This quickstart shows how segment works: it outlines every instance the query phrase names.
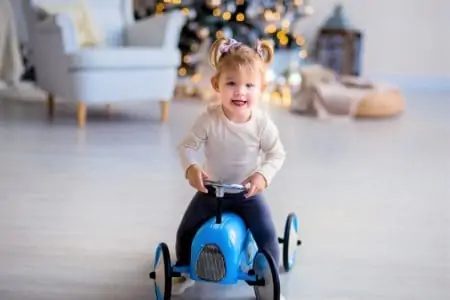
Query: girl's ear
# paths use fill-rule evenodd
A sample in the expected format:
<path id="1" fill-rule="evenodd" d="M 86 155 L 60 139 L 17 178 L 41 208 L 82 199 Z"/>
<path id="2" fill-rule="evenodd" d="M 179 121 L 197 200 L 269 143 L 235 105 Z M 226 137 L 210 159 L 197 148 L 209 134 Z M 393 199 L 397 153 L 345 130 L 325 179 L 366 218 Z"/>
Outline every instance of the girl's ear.
<path id="1" fill-rule="evenodd" d="M 267 86 L 266 80 L 265 82 L 264 80 L 261 86 L 262 93 L 263 92 L 266 90 Z"/>
<path id="2" fill-rule="evenodd" d="M 216 92 L 220 92 L 219 91 L 218 79 L 217 76 L 213 76 L 211 79 L 211 84 L 213 88 Z"/>

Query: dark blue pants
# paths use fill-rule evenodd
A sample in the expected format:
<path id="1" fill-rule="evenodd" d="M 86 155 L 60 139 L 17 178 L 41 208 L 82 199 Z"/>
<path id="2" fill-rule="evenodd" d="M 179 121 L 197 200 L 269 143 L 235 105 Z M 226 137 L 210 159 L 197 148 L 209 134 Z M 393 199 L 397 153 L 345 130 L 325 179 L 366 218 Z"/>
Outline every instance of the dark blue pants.
<path id="1" fill-rule="evenodd" d="M 258 248 L 266 249 L 273 257 L 277 266 L 279 265 L 279 250 L 278 239 L 275 226 L 268 205 L 263 196 L 259 194 L 249 198 L 244 198 L 244 193 L 234 194 L 225 194 L 222 202 L 223 212 L 233 212 L 241 216 L 252 233 Z M 216 215 L 217 207 L 217 203 L 214 190 L 210 188 L 208 194 L 200 192 L 196 193 L 186 210 L 178 229 L 176 239 L 176 253 L 178 265 L 186 265 L 190 264 L 191 244 L 196 233 L 203 223 Z"/>

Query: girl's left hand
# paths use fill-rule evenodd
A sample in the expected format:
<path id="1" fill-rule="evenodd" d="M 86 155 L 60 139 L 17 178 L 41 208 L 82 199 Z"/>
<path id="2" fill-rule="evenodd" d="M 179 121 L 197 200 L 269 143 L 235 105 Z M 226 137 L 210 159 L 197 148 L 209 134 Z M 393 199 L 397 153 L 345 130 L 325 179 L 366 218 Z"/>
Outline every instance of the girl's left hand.
<path id="1" fill-rule="evenodd" d="M 247 198 L 251 197 L 263 191 L 266 187 L 266 181 L 263 175 L 257 172 L 255 172 L 241 183 L 245 186 L 245 185 L 250 184 L 250 187 L 245 196 Z"/>

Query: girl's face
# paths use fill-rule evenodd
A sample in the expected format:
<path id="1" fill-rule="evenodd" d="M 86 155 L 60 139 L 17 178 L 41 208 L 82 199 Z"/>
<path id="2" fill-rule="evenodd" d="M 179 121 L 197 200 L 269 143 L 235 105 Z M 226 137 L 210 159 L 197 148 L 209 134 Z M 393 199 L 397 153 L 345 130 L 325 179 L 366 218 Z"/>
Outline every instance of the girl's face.
<path id="1" fill-rule="evenodd" d="M 260 99 L 262 90 L 263 89 L 261 72 L 242 69 L 238 70 L 226 70 L 222 72 L 216 85 L 219 96 L 226 115 L 230 120 L 237 122 L 245 122 L 250 118 L 251 110 Z"/>

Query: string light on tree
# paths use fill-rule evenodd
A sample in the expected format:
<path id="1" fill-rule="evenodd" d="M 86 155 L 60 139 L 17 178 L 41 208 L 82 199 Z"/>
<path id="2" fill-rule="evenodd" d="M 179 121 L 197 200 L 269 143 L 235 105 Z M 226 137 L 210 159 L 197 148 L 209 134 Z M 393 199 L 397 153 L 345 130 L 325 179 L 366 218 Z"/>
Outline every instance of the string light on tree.
<path id="1" fill-rule="evenodd" d="M 208 6 L 208 7 L 213 8 L 220 6 L 222 1 L 220 0 L 207 0 L 206 2 Z"/>
<path id="2" fill-rule="evenodd" d="M 187 20 L 183 27 L 180 35 L 179 48 L 181 52 L 181 64 L 178 71 L 178 75 L 189 77 L 196 75 L 198 60 L 194 58 L 205 41 L 212 40 L 222 37 L 232 37 L 248 44 L 254 44 L 256 40 L 263 39 L 274 40 L 274 49 L 289 49 L 298 51 L 298 59 L 306 57 L 306 42 L 303 36 L 293 31 L 297 22 L 313 12 L 308 0 L 206 0 L 202 1 L 196 0 L 154 0 L 154 7 L 147 10 L 147 16 L 154 14 L 162 14 L 174 9 L 181 9 Z"/>

